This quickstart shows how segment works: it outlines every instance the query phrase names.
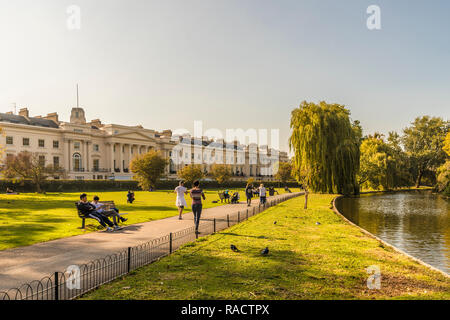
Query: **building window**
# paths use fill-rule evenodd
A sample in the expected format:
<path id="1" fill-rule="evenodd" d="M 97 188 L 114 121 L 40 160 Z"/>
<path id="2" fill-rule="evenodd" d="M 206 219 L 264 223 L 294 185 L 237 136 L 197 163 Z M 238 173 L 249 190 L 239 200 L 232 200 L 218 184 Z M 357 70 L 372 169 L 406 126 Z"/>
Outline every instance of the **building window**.
<path id="1" fill-rule="evenodd" d="M 93 150 L 97 152 L 99 151 L 99 145 L 98 144 L 94 144 L 93 146 Z"/>
<path id="2" fill-rule="evenodd" d="M 6 144 L 11 145 L 13 144 L 13 137 L 11 136 L 7 136 L 6 139 Z"/>
<path id="3" fill-rule="evenodd" d="M 55 140 L 53 142 L 53 148 L 58 149 L 59 147 L 59 141 Z"/>
<path id="4" fill-rule="evenodd" d="M 59 158 L 58 156 L 54 156 L 53 159 L 53 164 L 54 168 L 58 168 L 59 166 Z"/>
<path id="5" fill-rule="evenodd" d="M 44 167 L 45 167 L 45 156 L 43 155 L 39 155 L 38 162 L 39 160 L 39 166 Z"/>
<path id="6" fill-rule="evenodd" d="M 73 167 L 74 171 L 78 172 L 81 171 L 81 155 L 78 153 L 74 153 L 73 156 Z"/>
<path id="7" fill-rule="evenodd" d="M 75 142 L 74 143 L 74 149 L 79 150 L 80 148 L 80 143 L 81 142 L 77 141 Z"/>
<path id="8" fill-rule="evenodd" d="M 41 147 L 45 147 L 45 140 L 41 139 L 39 139 L 38 142 L 38 146 Z"/>
<path id="9" fill-rule="evenodd" d="M 98 171 L 99 169 L 99 159 L 94 159 L 93 162 L 93 169 L 94 171 Z"/>
<path id="10" fill-rule="evenodd" d="M 23 138 L 23 146 L 29 146 L 30 144 L 30 139 L 28 138 Z"/>

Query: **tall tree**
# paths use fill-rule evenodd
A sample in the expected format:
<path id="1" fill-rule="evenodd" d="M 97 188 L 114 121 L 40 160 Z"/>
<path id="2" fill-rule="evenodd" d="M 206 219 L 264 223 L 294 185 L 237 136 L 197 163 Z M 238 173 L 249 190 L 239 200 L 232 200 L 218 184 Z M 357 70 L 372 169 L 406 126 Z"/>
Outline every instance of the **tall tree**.
<path id="1" fill-rule="evenodd" d="M 441 165 L 445 160 L 445 154 L 443 150 L 443 146 L 444 140 L 449 128 L 449 123 L 438 117 L 423 116 L 415 119 L 411 126 L 404 129 L 404 134 L 402 139 L 405 150 L 410 158 L 415 170 L 415 175 L 416 187 L 420 186 L 423 175 L 428 170 L 436 172 L 437 167 Z"/>
<path id="2" fill-rule="evenodd" d="M 149 190 L 150 187 L 155 188 L 157 182 L 164 174 L 164 170 L 168 162 L 158 151 L 151 150 L 147 153 L 138 155 L 131 161 L 130 165 L 130 169 L 134 174 L 133 178 L 138 181 L 140 187 L 144 190 Z"/>
<path id="3" fill-rule="evenodd" d="M 42 183 L 51 176 L 58 176 L 62 174 L 62 170 L 52 165 L 45 166 L 45 163 L 38 153 L 25 152 L 20 152 L 20 153 L 7 156 L 3 170 L 4 176 L 8 179 L 31 180 L 35 186 L 38 193 L 42 193 Z"/>
<path id="4" fill-rule="evenodd" d="M 438 171 L 437 184 L 437 188 L 439 192 L 444 192 L 445 196 L 450 196 L 450 131 L 446 136 L 444 143 L 443 149 L 447 156 L 446 162 L 441 166 L 439 167 Z"/>
<path id="5" fill-rule="evenodd" d="M 188 184 L 192 185 L 194 181 L 202 179 L 204 176 L 203 169 L 202 171 L 202 166 L 199 164 L 191 164 L 184 167 L 180 170 L 177 173 L 178 177 L 182 179 Z"/>
<path id="6" fill-rule="evenodd" d="M 293 172 L 297 180 L 301 179 L 301 173 L 306 172 L 307 187 L 316 192 L 340 193 L 344 194 L 357 193 L 359 188 L 356 177 L 359 167 L 359 146 L 360 142 L 359 123 L 352 124 L 349 116 L 350 112 L 344 106 L 337 104 L 328 104 L 324 101 L 317 104 L 303 101 L 298 108 L 292 111 L 291 120 L 292 134 L 289 141 L 290 147 L 294 152 Z"/>
<path id="7" fill-rule="evenodd" d="M 224 164 L 213 164 L 211 167 L 210 175 L 217 181 L 219 185 L 222 185 L 228 182 L 231 178 L 231 169 L 230 165 Z"/>

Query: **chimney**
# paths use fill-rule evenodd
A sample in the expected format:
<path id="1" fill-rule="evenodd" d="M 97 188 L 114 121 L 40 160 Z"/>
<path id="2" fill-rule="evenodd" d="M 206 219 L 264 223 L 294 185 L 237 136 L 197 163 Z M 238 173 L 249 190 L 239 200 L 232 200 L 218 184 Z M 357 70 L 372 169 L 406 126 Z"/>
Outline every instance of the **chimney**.
<path id="1" fill-rule="evenodd" d="M 29 117 L 29 112 L 27 108 L 21 108 L 19 111 L 19 115 L 27 118 Z"/>
<path id="2" fill-rule="evenodd" d="M 95 120 L 91 120 L 91 124 L 97 126 L 102 126 L 101 121 L 100 119 L 93 119 Z"/>
<path id="3" fill-rule="evenodd" d="M 47 114 L 47 116 L 43 118 L 54 121 L 57 124 L 59 124 L 58 115 L 55 111 L 54 113 L 51 113 Z"/>

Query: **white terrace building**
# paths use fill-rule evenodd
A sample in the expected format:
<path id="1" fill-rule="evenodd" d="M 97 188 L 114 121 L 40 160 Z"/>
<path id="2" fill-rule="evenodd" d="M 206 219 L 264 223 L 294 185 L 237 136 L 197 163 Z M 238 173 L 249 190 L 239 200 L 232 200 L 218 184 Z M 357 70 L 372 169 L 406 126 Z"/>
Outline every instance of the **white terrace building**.
<path id="1" fill-rule="evenodd" d="M 56 165 L 65 170 L 65 179 L 104 179 L 127 180 L 133 178 L 129 168 L 130 163 L 134 156 L 153 150 L 160 151 L 162 155 L 170 160 L 170 164 L 166 169 L 167 178 L 176 178 L 176 173 L 181 167 L 191 163 L 201 163 L 206 173 L 213 162 L 230 164 L 236 178 L 269 176 L 273 173 L 271 169 L 278 158 L 282 161 L 288 161 L 287 153 L 264 149 L 256 145 L 244 146 L 235 142 L 230 146 L 221 141 L 191 139 L 188 141 L 179 137 L 172 137 L 171 129 L 160 132 L 138 126 L 127 126 L 112 124 L 103 124 L 98 119 L 87 122 L 83 108 L 72 108 L 70 122 L 60 121 L 56 113 L 51 113 L 44 117 L 39 116 L 31 117 L 27 108 L 22 108 L 17 115 L 11 113 L 0 113 L 0 126 L 3 131 L 0 141 L 0 145 L 4 146 L 4 159 L 9 155 L 16 154 L 23 151 L 27 151 L 38 154 L 42 163 Z"/>

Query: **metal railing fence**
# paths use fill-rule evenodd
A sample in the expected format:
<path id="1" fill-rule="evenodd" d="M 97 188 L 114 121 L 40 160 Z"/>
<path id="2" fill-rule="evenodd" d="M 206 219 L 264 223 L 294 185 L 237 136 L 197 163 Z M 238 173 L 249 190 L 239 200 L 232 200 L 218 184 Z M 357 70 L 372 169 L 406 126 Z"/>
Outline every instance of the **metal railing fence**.
<path id="1" fill-rule="evenodd" d="M 90 262 L 62 272 L 56 272 L 43 278 L 6 291 L 0 291 L 0 300 L 71 300 L 129 273 L 134 270 L 153 262 L 172 253 L 184 244 L 194 241 L 199 237 L 193 226 L 152 240 L 134 247 L 130 247 L 123 251 Z M 199 229 L 201 235 L 208 235 L 225 229 L 244 221 L 268 208 L 295 197 L 302 195 L 304 193 L 288 193 L 272 199 L 268 199 L 264 205 L 253 206 L 243 210 L 233 212 L 222 218 L 212 218 L 202 219 Z"/>

